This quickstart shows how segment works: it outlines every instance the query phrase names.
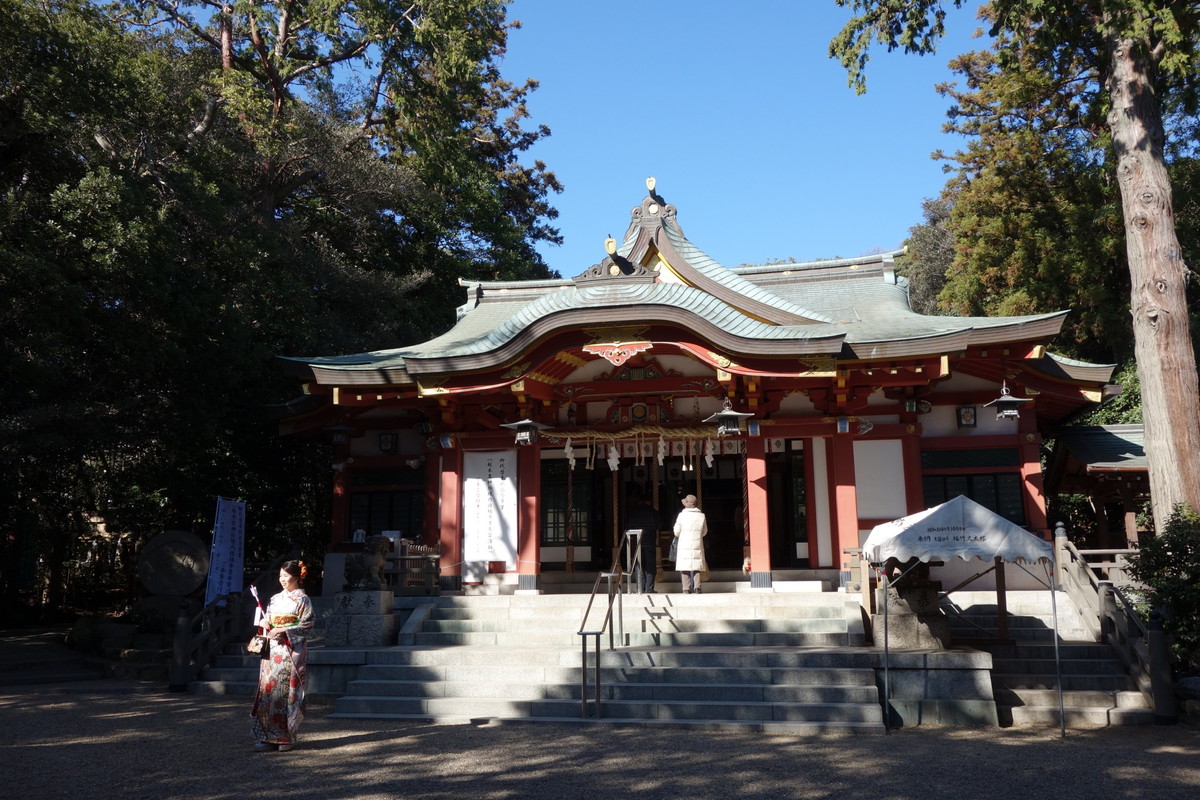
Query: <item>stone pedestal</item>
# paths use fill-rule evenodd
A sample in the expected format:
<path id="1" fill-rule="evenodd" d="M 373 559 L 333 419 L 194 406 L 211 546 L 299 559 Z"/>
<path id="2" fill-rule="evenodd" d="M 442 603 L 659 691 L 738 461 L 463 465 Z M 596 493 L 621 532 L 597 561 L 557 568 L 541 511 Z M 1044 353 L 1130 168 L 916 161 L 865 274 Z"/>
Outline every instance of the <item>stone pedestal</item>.
<path id="1" fill-rule="evenodd" d="M 892 652 L 886 655 L 880 650 L 875 650 L 875 665 L 877 684 L 881 693 L 888 692 L 889 725 L 893 727 L 924 725 L 950 725 L 999 727 L 999 719 L 991 681 L 992 658 L 989 653 L 965 649 L 956 650 Z"/>
<path id="2" fill-rule="evenodd" d="M 326 553 L 324 559 L 324 566 L 321 596 L 332 598 L 342 592 L 345 585 L 346 562 L 352 555 L 344 553 Z"/>
<path id="3" fill-rule="evenodd" d="M 333 606 L 325 620 L 325 646 L 330 647 L 370 647 L 391 645 L 395 643 L 400 619 L 393 613 L 393 592 L 385 590 L 339 592 L 335 595 Z"/>
<path id="4" fill-rule="evenodd" d="M 872 630 L 876 646 L 883 647 L 885 643 L 885 622 L 883 608 L 887 604 L 887 629 L 886 642 L 888 647 L 899 649 L 947 649 L 951 642 L 948 624 L 945 614 L 938 605 L 939 593 L 935 587 L 929 585 L 909 588 L 890 586 L 884 599 L 882 589 L 877 590 L 875 606 L 881 610 L 872 617 Z"/>

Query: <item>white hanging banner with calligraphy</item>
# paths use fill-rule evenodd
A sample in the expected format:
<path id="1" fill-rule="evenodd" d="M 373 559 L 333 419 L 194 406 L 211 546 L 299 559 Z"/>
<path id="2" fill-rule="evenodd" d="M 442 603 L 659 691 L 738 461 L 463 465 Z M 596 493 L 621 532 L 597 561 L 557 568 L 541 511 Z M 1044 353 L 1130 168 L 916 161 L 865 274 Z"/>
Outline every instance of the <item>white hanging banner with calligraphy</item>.
<path id="1" fill-rule="evenodd" d="M 205 605 L 209 605 L 223 594 L 241 592 L 244 568 L 245 502 L 223 498 L 218 498 L 214 522 L 209 574 L 207 580 Z"/>
<path id="2" fill-rule="evenodd" d="M 516 451 L 464 452 L 463 464 L 463 578 L 468 581 L 479 581 L 488 570 L 488 562 L 504 562 L 507 570 L 515 570 L 518 550 L 518 493 L 516 463 Z"/>

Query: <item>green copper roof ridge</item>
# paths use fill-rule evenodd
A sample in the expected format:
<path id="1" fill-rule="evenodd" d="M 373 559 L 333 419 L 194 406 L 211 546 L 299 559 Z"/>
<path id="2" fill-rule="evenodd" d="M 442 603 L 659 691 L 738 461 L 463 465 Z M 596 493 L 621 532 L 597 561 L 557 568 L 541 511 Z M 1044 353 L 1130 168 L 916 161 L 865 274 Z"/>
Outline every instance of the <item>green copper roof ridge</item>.
<path id="1" fill-rule="evenodd" d="M 673 231 L 671 226 L 663 225 L 662 227 L 671 243 L 681 257 L 687 259 L 688 265 L 699 273 L 738 294 L 782 312 L 821 323 L 834 323 L 833 319 L 825 315 L 795 304 L 747 280 L 729 268 L 721 264 L 680 233 Z M 687 250 L 693 251 L 698 258 L 690 255 Z M 671 265 L 675 268 L 680 265 Z"/>
<path id="2" fill-rule="evenodd" d="M 813 270 L 823 268 L 833 268 L 874 264 L 887 264 L 892 259 L 906 254 L 908 248 L 902 248 L 896 250 L 856 257 L 811 260 L 802 262 L 782 262 L 774 264 L 747 265 L 729 268 L 734 272 L 740 274 L 753 274 L 792 270 Z"/>

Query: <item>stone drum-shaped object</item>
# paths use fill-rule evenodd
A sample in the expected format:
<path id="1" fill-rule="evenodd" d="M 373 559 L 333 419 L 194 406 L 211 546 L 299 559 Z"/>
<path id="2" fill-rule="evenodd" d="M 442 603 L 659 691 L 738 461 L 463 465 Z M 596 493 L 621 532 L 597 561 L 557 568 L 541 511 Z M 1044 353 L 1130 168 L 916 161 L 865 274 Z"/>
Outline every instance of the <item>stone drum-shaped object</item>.
<path id="1" fill-rule="evenodd" d="M 142 548 L 138 558 L 138 572 L 141 583 L 150 594 L 185 596 L 198 589 L 206 578 L 209 568 L 209 550 L 200 538 L 186 531 L 167 531 L 152 539 Z"/>

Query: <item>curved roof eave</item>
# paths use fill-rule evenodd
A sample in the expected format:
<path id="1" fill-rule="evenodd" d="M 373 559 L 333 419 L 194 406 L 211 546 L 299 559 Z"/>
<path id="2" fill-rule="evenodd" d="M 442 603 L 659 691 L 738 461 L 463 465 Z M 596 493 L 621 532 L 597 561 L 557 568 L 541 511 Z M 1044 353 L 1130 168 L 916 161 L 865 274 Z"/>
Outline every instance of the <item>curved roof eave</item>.
<path id="1" fill-rule="evenodd" d="M 963 351 L 969 346 L 971 331 L 969 329 L 958 331 L 946 331 L 871 341 L 847 341 L 848 356 L 861 360 L 895 359 L 939 355 Z"/>
<path id="2" fill-rule="evenodd" d="M 983 318 L 979 317 L 962 319 L 963 323 L 972 326 L 971 345 L 977 346 L 1008 341 L 1033 340 L 1049 340 L 1060 332 L 1069 311 L 1065 310 L 1042 314 L 1013 317 Z"/>
<path id="3" fill-rule="evenodd" d="M 1047 353 L 1035 362 L 1036 368 L 1041 372 L 1050 376 L 1073 381 L 1090 382 L 1105 384 L 1110 382 L 1118 364 L 1095 364 L 1072 359 L 1052 353 Z"/>
<path id="4" fill-rule="evenodd" d="M 760 326 L 774 335 L 768 337 L 739 335 L 686 307 L 663 304 L 621 304 L 589 309 L 564 309 L 540 316 L 494 349 L 454 355 L 409 356 L 405 367 L 413 374 L 471 371 L 498 367 L 518 359 L 520 354 L 540 341 L 561 331 L 575 331 L 607 325 L 655 324 L 672 325 L 691 331 L 712 347 L 730 356 L 763 356 L 778 357 L 835 356 L 843 349 L 844 331 L 830 330 L 818 335 L 810 326 L 794 327 L 769 326 L 749 319 L 747 325 Z M 654 312 L 648 319 L 650 308 Z"/>

